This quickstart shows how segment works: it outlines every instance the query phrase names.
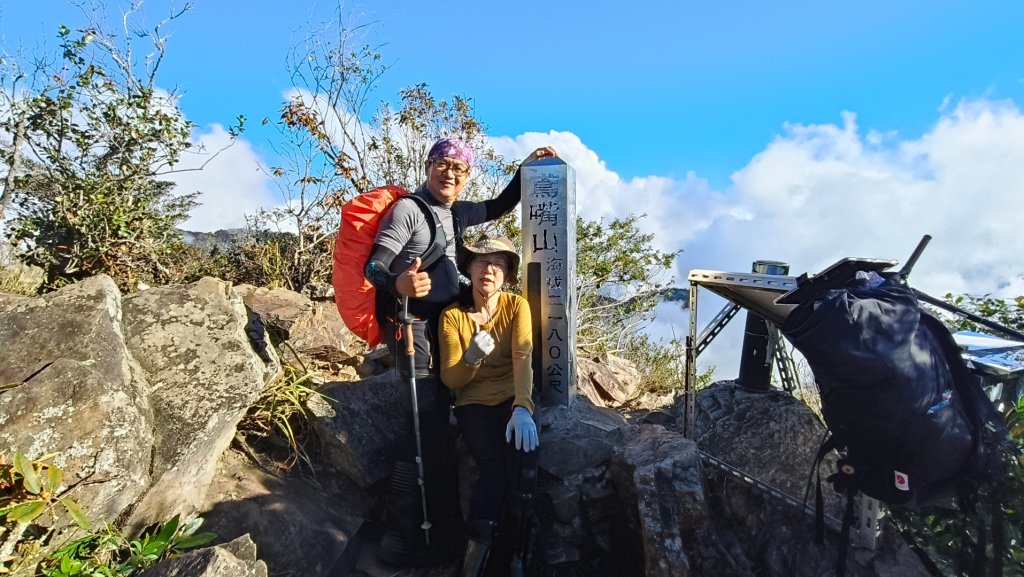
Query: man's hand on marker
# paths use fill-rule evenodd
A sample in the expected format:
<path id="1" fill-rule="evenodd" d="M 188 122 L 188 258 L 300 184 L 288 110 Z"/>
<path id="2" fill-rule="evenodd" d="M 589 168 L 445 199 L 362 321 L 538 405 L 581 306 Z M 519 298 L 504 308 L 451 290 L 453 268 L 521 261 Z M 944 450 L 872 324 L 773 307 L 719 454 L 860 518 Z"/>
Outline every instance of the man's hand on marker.
<path id="1" fill-rule="evenodd" d="M 548 157 L 557 157 L 558 155 L 557 151 L 552 146 L 546 146 L 537 149 L 530 153 L 530 155 L 524 159 L 523 164 L 525 164 L 537 159 Z"/>

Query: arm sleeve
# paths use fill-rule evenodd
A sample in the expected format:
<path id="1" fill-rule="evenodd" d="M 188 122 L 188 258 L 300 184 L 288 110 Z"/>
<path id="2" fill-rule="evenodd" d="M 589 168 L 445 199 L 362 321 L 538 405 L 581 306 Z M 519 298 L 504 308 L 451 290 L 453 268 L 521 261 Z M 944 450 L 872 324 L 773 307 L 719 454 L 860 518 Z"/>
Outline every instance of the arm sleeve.
<path id="1" fill-rule="evenodd" d="M 524 407 L 532 414 L 535 408 L 532 398 L 533 384 L 534 379 L 532 361 L 533 344 L 532 339 L 532 320 L 529 305 L 524 298 L 517 296 L 515 300 L 517 307 L 513 318 L 512 333 L 512 362 L 515 398 L 514 405 Z"/>
<path id="2" fill-rule="evenodd" d="M 494 220 L 510 212 L 521 200 L 521 180 L 520 171 L 518 168 L 512 179 L 499 195 L 493 199 L 488 200 L 483 203 L 485 207 L 485 220 L 488 221 Z"/>
<path id="3" fill-rule="evenodd" d="M 521 201 L 521 181 L 520 172 L 518 169 L 513 178 L 496 198 L 480 202 L 456 201 L 460 215 L 465 227 L 473 226 L 500 218 L 511 211 Z"/>
<path id="4" fill-rule="evenodd" d="M 377 290 L 388 292 L 397 298 L 398 296 L 395 286 L 396 280 L 398 275 L 390 272 L 390 268 L 393 261 L 397 255 L 389 249 L 380 245 L 375 244 L 366 265 L 364 269 L 364 275 Z"/>
<path id="5" fill-rule="evenodd" d="M 425 224 L 423 212 L 413 201 L 403 202 L 400 198 L 382 217 L 370 255 L 364 268 L 364 276 L 378 291 L 385 291 L 398 298 L 395 283 L 399 273 L 392 272 L 395 260 L 413 239 L 413 231 Z"/>
<path id="6" fill-rule="evenodd" d="M 453 390 L 461 389 L 474 378 L 480 365 L 470 366 L 462 362 L 464 350 L 462 339 L 463 328 L 457 319 L 457 310 L 450 308 L 445 310 L 441 317 L 439 343 L 441 379 L 444 385 Z"/>

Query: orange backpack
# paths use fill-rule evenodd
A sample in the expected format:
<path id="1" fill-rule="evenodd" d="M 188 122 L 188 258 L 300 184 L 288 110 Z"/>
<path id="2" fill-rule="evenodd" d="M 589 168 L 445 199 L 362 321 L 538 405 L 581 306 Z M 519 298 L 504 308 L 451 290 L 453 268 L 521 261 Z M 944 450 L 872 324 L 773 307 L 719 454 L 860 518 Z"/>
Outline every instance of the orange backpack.
<path id="1" fill-rule="evenodd" d="M 336 240 L 332 278 L 336 304 L 343 321 L 352 332 L 373 347 L 381 342 L 381 334 L 376 312 L 376 289 L 365 277 L 364 270 L 380 225 L 381 218 L 398 199 L 405 197 L 412 199 L 424 210 L 431 230 L 431 247 L 424 255 L 420 270 L 426 270 L 445 253 L 442 245 L 438 251 L 438 243 L 444 243 L 444 235 L 437 235 L 440 225 L 438 218 L 422 198 L 397 186 L 387 185 L 362 193 L 342 205 L 340 228 Z"/>

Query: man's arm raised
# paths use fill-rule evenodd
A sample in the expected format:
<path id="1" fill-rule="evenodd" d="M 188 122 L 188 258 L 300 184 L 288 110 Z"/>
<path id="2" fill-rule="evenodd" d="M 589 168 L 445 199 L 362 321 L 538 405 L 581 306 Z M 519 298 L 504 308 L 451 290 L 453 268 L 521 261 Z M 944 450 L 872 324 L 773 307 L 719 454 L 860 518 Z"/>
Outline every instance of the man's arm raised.
<path id="1" fill-rule="evenodd" d="M 483 202 L 485 210 L 484 220 L 489 221 L 497 219 L 512 210 L 521 198 L 521 181 L 520 170 L 517 170 L 512 179 L 497 197 Z M 535 149 L 521 164 L 525 164 L 537 159 L 558 156 L 557 152 L 551 145 Z"/>

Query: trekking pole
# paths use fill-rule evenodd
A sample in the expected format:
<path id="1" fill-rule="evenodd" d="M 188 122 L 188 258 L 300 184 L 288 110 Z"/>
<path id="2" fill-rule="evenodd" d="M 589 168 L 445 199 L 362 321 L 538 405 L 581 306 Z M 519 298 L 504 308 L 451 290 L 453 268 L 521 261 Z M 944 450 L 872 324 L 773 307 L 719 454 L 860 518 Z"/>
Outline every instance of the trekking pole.
<path id="1" fill-rule="evenodd" d="M 905 264 L 900 270 L 899 273 L 900 279 L 906 282 L 906 280 L 917 261 L 932 238 L 932 236 L 925 234 Z"/>
<path id="2" fill-rule="evenodd" d="M 421 526 L 425 534 L 425 542 L 429 547 L 429 531 L 431 527 L 428 516 L 424 469 L 420 427 L 416 375 L 415 349 L 413 339 L 413 323 L 408 311 L 408 296 L 403 296 L 403 303 L 402 320 L 407 353 L 409 376 L 409 384 L 411 393 L 414 430 L 416 446 L 416 460 L 418 468 L 418 483 L 420 488 L 423 517 L 423 522 Z"/>
<path id="3" fill-rule="evenodd" d="M 1012 339 L 1024 342 L 1024 333 L 991 320 L 969 312 L 957 306 L 932 296 L 917 289 L 911 288 L 912 292 L 921 300 L 946 311 L 963 317 L 975 323 L 983 326 Z M 930 235 L 924 235 L 906 263 L 898 273 L 901 279 L 905 282 L 915 264 L 932 238 Z"/>

